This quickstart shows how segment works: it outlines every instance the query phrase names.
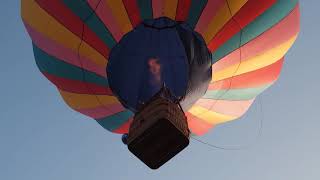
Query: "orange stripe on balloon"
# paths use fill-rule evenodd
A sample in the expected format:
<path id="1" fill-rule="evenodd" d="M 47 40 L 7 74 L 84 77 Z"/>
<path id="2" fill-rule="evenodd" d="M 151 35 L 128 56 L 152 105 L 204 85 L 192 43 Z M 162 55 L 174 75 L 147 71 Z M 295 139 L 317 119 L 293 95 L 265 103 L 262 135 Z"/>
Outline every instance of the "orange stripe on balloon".
<path id="1" fill-rule="evenodd" d="M 164 13 L 163 15 L 169 18 L 174 20 L 176 15 L 176 12 L 178 4 L 178 0 L 163 0 L 165 1 L 164 4 L 165 2 L 164 7 Z"/>
<path id="2" fill-rule="evenodd" d="M 111 11 L 113 16 L 116 20 L 117 23 L 121 29 L 122 33 L 125 34 L 132 30 L 133 28 L 127 12 L 123 3 L 122 0 L 105 0 L 103 1 L 107 3 L 106 4 Z"/>
<path id="3" fill-rule="evenodd" d="M 75 109 L 79 109 L 94 108 L 102 106 L 107 107 L 110 105 L 112 105 L 121 104 L 117 98 L 113 96 L 103 95 L 82 94 L 80 94 L 64 91 L 60 89 L 59 90 L 59 91 L 65 102 L 71 107 Z M 99 97 L 99 101 L 98 99 Z"/>
<path id="4" fill-rule="evenodd" d="M 228 10 L 229 8 L 233 17 L 239 10 L 240 9 L 249 1 L 247 0 L 226 0 L 228 3 Z"/>

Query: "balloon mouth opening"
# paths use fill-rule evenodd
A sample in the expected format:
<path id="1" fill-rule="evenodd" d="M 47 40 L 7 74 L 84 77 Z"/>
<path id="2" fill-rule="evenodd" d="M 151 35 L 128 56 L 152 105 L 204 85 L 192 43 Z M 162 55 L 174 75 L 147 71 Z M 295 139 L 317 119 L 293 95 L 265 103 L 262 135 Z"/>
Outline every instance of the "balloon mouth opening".
<path id="1" fill-rule="evenodd" d="M 159 29 L 174 28 L 178 23 L 178 22 L 167 17 L 158 17 L 160 18 L 152 19 L 148 19 L 143 21 L 142 24 L 146 27 L 155 28 L 153 29 L 157 29 L 161 30 Z"/>

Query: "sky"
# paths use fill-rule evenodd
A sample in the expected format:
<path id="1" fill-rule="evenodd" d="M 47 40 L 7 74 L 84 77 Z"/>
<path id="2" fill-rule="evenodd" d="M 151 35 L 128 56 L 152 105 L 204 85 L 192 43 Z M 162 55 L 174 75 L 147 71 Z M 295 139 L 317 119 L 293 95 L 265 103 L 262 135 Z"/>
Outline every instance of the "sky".
<path id="1" fill-rule="evenodd" d="M 301 0 L 301 32 L 296 42 L 287 55 L 281 75 L 277 83 L 261 95 L 259 99 L 243 118 L 217 127 L 201 139 L 212 144 L 224 147 L 244 147 L 237 151 L 230 151 L 214 149 L 193 140 L 187 148 L 158 170 L 151 170 L 131 154 L 122 143 L 120 135 L 110 133 L 102 128 L 94 121 L 74 111 L 67 107 L 52 84 L 40 73 L 36 66 L 33 55 L 31 41 L 25 30 L 20 17 L 20 0 L 1 0 L 0 13 L 0 20 L 2 24 L 0 28 L 0 52 L 1 56 L 0 79 L 0 180 L 74 180 L 124 180 L 129 179 L 150 180 L 176 179 L 193 180 L 209 179 L 238 180 L 320 180 L 320 121 L 319 117 L 320 87 L 319 80 L 320 74 L 319 45 L 320 35 L 319 10 L 320 0 Z M 261 135 L 259 135 L 260 121 L 264 122 Z M 258 108 L 262 104 L 262 111 Z"/>

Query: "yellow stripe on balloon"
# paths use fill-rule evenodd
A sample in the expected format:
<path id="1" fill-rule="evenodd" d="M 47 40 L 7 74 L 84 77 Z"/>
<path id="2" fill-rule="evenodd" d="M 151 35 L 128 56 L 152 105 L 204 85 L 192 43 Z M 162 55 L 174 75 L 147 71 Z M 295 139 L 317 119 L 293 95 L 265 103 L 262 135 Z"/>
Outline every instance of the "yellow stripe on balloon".
<path id="1" fill-rule="evenodd" d="M 224 3 L 220 9 L 218 11 L 216 15 L 210 22 L 208 25 L 206 30 L 203 31 L 205 32 L 200 34 L 202 34 L 205 41 L 208 44 L 211 40 L 223 27 L 227 22 L 231 20 L 232 16 L 230 11 L 228 3 Z M 233 14 L 239 11 L 242 6 L 248 1 L 246 0 L 235 0 L 231 2 L 230 7 L 231 8 L 232 7 L 233 11 L 232 9 Z"/>
<path id="2" fill-rule="evenodd" d="M 116 97 L 112 96 L 102 95 L 95 95 L 83 94 L 79 94 L 68 92 L 61 90 L 59 90 L 60 93 L 64 100 L 68 105 L 74 109 L 78 109 L 93 108 L 98 107 L 102 105 L 109 105 L 116 104 L 120 104 Z M 98 99 L 99 97 L 99 101 Z"/>
<path id="3" fill-rule="evenodd" d="M 241 100 L 237 101 L 233 100 L 223 100 L 207 99 L 201 98 L 194 104 L 197 106 L 199 106 L 218 113 L 231 116 L 238 117 L 243 115 L 253 103 L 255 98 L 254 98 L 250 100 Z"/>
<path id="4" fill-rule="evenodd" d="M 213 124 L 217 124 L 222 123 L 236 119 L 237 117 L 222 114 L 212 111 L 211 111 L 205 108 L 198 106 L 193 106 L 188 112 L 197 117 L 201 119 L 202 119 L 208 123 Z"/>
<path id="5" fill-rule="evenodd" d="M 109 8 L 112 12 L 114 18 L 116 19 L 119 26 L 124 34 L 125 34 L 132 30 L 133 28 L 130 20 L 124 5 L 122 1 L 123 0 L 105 0 Z"/>
<path id="6" fill-rule="evenodd" d="M 178 3 L 178 0 L 165 0 L 164 5 L 164 16 L 168 17 L 174 20 L 176 15 L 176 11 Z"/>
<path id="7" fill-rule="evenodd" d="M 78 47 L 81 43 L 81 39 L 70 31 L 64 26 L 58 22 L 55 18 L 51 16 L 36 3 L 36 1 L 22 0 L 21 5 L 22 9 L 21 12 L 23 20 L 27 23 L 33 28 L 39 32 L 52 40 L 73 51 L 78 53 Z M 85 42 L 82 42 L 82 46 L 81 48 L 80 55 L 86 57 L 92 61 L 96 64 L 102 66 L 106 66 L 107 61 L 102 55 L 89 45 Z"/>
<path id="8" fill-rule="evenodd" d="M 258 69 L 262 68 L 276 62 L 277 60 L 281 59 L 290 48 L 294 42 L 297 37 L 297 35 L 294 36 L 287 41 L 275 47 L 256 56 L 246 60 L 243 59 L 239 67 L 239 63 L 235 64 L 224 69 L 213 73 L 212 78 L 212 82 L 213 82 L 225 79 L 234 76 L 238 75 Z"/>
<path id="9" fill-rule="evenodd" d="M 246 4 L 248 0 L 227 0 L 229 7 L 231 11 L 232 16 L 234 16 L 241 8 L 242 7 Z"/>

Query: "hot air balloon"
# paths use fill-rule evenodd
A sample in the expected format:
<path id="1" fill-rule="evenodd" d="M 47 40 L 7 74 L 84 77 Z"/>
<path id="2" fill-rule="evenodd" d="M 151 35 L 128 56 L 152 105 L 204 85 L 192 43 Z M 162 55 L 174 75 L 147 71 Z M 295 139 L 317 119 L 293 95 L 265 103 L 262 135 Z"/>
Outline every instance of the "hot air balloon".
<path id="1" fill-rule="evenodd" d="M 36 64 L 43 75 L 56 86 L 66 104 L 76 111 L 92 118 L 108 131 L 125 135 L 122 139 L 124 143 L 128 143 L 129 150 L 154 170 L 159 167 L 188 145 L 190 135 L 203 135 L 215 126 L 239 118 L 246 112 L 257 96 L 271 86 L 279 76 L 285 55 L 296 39 L 299 31 L 299 0 L 131 0 L 65 0 L 61 1 L 51 0 L 21 0 L 21 14 L 24 25 L 31 38 Z"/>

